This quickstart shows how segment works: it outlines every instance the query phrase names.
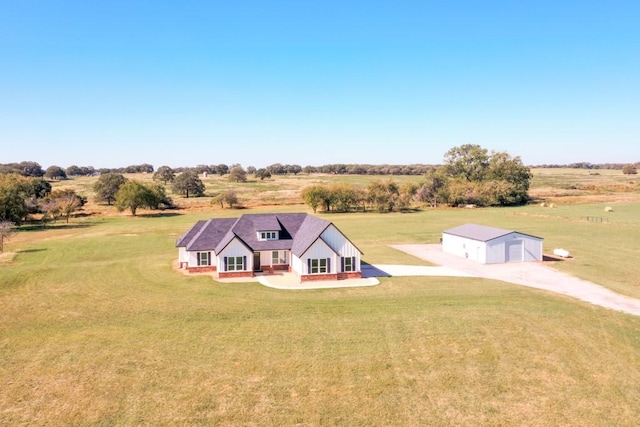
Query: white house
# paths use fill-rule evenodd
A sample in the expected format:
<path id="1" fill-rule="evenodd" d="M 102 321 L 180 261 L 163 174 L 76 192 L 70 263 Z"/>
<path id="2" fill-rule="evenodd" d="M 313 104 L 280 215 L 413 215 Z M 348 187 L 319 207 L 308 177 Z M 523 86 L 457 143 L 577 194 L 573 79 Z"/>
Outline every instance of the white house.
<path id="1" fill-rule="evenodd" d="M 442 248 L 443 252 L 452 254 L 470 259 L 484 264 L 514 262 L 543 261 L 542 247 L 543 239 L 538 237 L 514 231 L 474 224 L 466 224 L 446 230 L 442 234 Z"/>
<path id="2" fill-rule="evenodd" d="M 238 277 L 250 277 L 259 272 L 269 274 L 279 271 L 291 271 L 298 275 L 301 281 L 312 280 L 355 278 L 361 278 L 361 251 L 331 222 L 303 213 L 285 213 L 281 214 L 247 214 L 237 218 L 219 218 L 196 222 L 177 242 L 179 266 L 191 272 L 216 271 L 219 278 Z"/>

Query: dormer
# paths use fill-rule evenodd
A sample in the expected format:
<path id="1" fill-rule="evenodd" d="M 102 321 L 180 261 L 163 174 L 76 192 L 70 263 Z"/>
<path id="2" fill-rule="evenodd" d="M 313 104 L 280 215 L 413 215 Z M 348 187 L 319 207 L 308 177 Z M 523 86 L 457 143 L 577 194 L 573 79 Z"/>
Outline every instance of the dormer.
<path id="1" fill-rule="evenodd" d="M 279 240 L 280 236 L 280 232 L 282 229 L 281 225 L 275 216 L 261 216 L 254 219 L 254 225 L 257 235 L 257 239 L 260 241 L 266 241 Z"/>
<path id="2" fill-rule="evenodd" d="M 257 235 L 258 240 L 262 241 L 273 240 L 279 240 L 279 231 L 259 231 L 258 230 Z"/>

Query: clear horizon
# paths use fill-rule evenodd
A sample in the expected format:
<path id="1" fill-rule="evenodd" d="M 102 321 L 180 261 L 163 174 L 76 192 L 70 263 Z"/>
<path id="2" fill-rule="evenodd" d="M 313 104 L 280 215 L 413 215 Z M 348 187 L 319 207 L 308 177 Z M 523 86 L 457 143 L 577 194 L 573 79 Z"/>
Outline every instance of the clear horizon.
<path id="1" fill-rule="evenodd" d="M 261 167 L 276 163 L 320 166 L 326 164 L 440 164 L 447 150 L 463 144 L 477 144 L 491 151 L 506 151 L 528 165 L 580 163 L 634 163 L 640 159 L 640 2 L 542 1 L 531 4 L 498 1 L 408 2 L 324 2 L 317 4 L 287 1 L 263 2 L 87 2 L 10 1 L 4 2 L 0 17 L 0 143 L 0 164 L 34 160 L 44 167 L 52 165 L 112 168 L 145 163 L 175 167 L 225 163 Z"/>

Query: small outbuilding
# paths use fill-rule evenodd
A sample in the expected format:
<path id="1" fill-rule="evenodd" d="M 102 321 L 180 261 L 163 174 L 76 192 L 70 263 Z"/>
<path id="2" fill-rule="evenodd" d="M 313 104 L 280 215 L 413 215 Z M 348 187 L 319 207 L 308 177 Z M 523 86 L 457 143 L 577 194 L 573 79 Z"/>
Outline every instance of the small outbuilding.
<path id="1" fill-rule="evenodd" d="M 515 231 L 474 224 L 466 224 L 443 231 L 442 236 L 442 248 L 443 252 L 467 258 L 485 264 L 517 262 L 543 261 L 542 249 L 543 239 L 538 237 Z"/>

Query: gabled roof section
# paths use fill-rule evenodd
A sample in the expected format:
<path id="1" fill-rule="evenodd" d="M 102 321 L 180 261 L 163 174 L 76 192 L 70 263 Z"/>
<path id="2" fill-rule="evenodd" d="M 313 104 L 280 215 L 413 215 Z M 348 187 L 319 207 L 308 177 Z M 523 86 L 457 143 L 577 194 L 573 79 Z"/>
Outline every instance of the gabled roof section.
<path id="1" fill-rule="evenodd" d="M 220 218 L 207 220 L 189 241 L 184 245 L 188 251 L 209 250 L 214 250 L 214 249 L 226 235 L 230 227 L 235 223 L 236 219 Z"/>
<path id="2" fill-rule="evenodd" d="M 283 214 L 246 214 L 240 217 L 234 225 L 231 231 L 234 235 L 241 239 L 248 247 L 255 251 L 280 250 L 290 250 L 294 242 L 294 236 L 297 236 L 298 231 L 307 214 L 301 213 L 285 213 Z M 278 240 L 258 240 L 257 231 L 279 231 L 279 236 Z"/>
<path id="3" fill-rule="evenodd" d="M 219 218 L 206 221 L 199 221 L 181 237 L 178 239 L 177 246 L 184 247 L 189 251 L 212 250 L 218 254 L 232 241 L 236 238 L 253 251 L 286 250 L 291 250 L 294 255 L 301 256 L 313 243 L 322 238 L 323 232 L 333 223 L 305 213 L 284 213 L 282 214 L 246 214 L 238 218 Z M 258 231 L 279 231 L 279 240 L 258 240 Z"/>
<path id="4" fill-rule="evenodd" d="M 471 239 L 483 242 L 487 242 L 517 231 L 469 223 L 443 231 L 443 233 Z M 540 239 L 542 238 L 539 237 L 528 235 L 528 236 Z M 520 234 L 526 234 L 524 233 L 516 232 Z"/>
<path id="5" fill-rule="evenodd" d="M 201 229 L 208 221 L 202 220 L 196 222 L 190 229 L 177 239 L 176 243 L 176 247 L 186 247 L 188 243 L 192 240 L 194 236 L 198 234 Z"/>
<path id="6" fill-rule="evenodd" d="M 253 228 L 256 232 L 267 231 L 281 231 L 282 227 L 276 215 L 256 215 L 252 216 Z"/>
<path id="7" fill-rule="evenodd" d="M 291 250 L 293 254 L 299 257 L 312 245 L 331 224 L 330 222 L 313 216 L 307 215 L 300 227 L 296 235 L 296 238 L 292 247 Z"/>

